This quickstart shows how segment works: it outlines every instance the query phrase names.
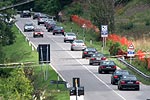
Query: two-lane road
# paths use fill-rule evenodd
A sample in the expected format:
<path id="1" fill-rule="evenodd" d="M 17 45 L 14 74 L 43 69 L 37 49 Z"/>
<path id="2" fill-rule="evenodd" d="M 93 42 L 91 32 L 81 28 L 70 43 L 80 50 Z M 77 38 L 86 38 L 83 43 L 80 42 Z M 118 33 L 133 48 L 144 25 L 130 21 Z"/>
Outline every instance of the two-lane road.
<path id="1" fill-rule="evenodd" d="M 42 25 L 37 25 L 37 21 L 30 18 L 19 18 L 19 16 L 17 16 L 18 21 L 16 23 L 20 30 L 23 30 L 23 27 L 26 22 L 33 22 L 34 26 L 42 28 L 45 32 L 43 33 L 45 33 L 43 38 L 33 38 L 32 33 L 33 32 L 26 32 L 24 33 L 26 37 L 28 37 L 31 42 L 36 46 L 38 46 L 38 44 L 45 43 L 49 43 L 51 46 L 51 64 L 67 82 L 69 82 L 70 85 L 72 85 L 72 78 L 75 77 L 79 77 L 81 81 L 81 86 L 84 86 L 85 90 L 85 100 L 145 100 L 149 98 L 150 98 L 149 93 L 150 95 L 150 86 L 148 86 L 141 84 L 141 90 L 139 91 L 120 91 L 118 90 L 116 85 L 112 85 L 110 84 L 110 80 L 111 74 L 98 74 L 98 66 L 93 66 L 89 65 L 88 59 L 82 59 L 82 51 L 71 51 L 70 48 L 71 43 L 64 43 L 63 40 L 63 36 L 61 35 L 52 35 L 52 33 L 46 31 L 45 27 Z"/>

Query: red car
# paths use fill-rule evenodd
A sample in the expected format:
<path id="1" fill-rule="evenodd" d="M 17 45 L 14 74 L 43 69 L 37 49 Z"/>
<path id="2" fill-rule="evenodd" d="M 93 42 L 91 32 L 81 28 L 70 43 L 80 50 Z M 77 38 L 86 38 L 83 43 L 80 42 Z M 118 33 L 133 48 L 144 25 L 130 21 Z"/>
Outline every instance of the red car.
<path id="1" fill-rule="evenodd" d="M 34 39 L 36 37 L 43 37 L 43 33 L 42 29 L 34 29 L 33 35 Z"/>

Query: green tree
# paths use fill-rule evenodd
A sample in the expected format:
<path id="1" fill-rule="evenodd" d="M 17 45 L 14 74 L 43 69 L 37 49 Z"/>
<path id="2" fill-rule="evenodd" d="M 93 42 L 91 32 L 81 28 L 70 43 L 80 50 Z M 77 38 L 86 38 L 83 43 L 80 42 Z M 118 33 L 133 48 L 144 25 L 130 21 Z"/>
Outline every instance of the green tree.
<path id="1" fill-rule="evenodd" d="M 90 6 L 90 12 L 89 12 L 91 16 L 90 16 L 92 21 L 94 21 L 92 22 L 100 28 L 98 29 L 101 29 L 101 25 L 108 25 L 109 31 L 110 33 L 111 31 L 111 33 L 115 31 L 114 16 L 114 2 L 111 0 L 88 0 L 88 2 Z"/>

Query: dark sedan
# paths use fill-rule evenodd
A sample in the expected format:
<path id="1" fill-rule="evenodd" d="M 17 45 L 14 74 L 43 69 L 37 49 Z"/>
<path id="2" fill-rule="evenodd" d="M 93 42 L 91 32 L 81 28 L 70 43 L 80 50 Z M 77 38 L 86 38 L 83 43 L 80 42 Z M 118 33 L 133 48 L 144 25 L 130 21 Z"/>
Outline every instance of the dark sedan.
<path id="1" fill-rule="evenodd" d="M 106 60 L 108 61 L 104 60 L 100 62 L 100 66 L 98 68 L 98 73 L 100 73 L 105 72 L 103 73 L 107 72 L 111 72 L 109 71 L 114 72 L 115 72 L 115 71 L 117 68 L 116 63 L 115 65 L 114 61 Z"/>
<path id="2" fill-rule="evenodd" d="M 98 52 L 99 53 L 96 53 L 90 56 L 92 57 L 89 59 L 89 65 L 97 64 L 101 64 L 99 63 L 103 60 L 106 60 L 106 58 L 103 54 Z"/>
<path id="3" fill-rule="evenodd" d="M 137 79 L 135 75 L 123 75 L 122 77 L 118 82 L 118 89 L 120 90 L 127 89 L 131 89 L 140 90 L 140 83 Z"/>
<path id="4" fill-rule="evenodd" d="M 112 74 L 111 79 L 111 84 L 114 84 L 112 85 L 117 84 L 118 84 L 118 82 L 121 78 L 123 75 L 129 75 L 129 72 L 126 70 L 117 70 Z"/>
<path id="5" fill-rule="evenodd" d="M 53 35 L 57 34 L 61 34 L 64 35 L 64 31 L 63 27 L 59 26 L 55 26 L 53 30 Z"/>
<path id="6" fill-rule="evenodd" d="M 96 49 L 91 47 L 87 47 L 86 50 L 85 48 L 82 54 L 82 58 L 89 57 L 90 57 L 95 53 L 98 51 Z"/>

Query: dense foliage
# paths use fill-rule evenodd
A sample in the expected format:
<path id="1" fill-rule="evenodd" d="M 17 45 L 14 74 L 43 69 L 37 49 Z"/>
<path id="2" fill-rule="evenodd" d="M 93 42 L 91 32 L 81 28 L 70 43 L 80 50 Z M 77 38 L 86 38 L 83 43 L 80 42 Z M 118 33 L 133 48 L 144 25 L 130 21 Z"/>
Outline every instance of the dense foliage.
<path id="1" fill-rule="evenodd" d="M 2 69 L 1 67 L 0 72 L 1 73 L 0 80 L 0 95 L 1 99 L 10 100 L 31 100 L 32 98 L 31 93 L 32 95 L 33 90 L 33 86 L 32 86 L 30 81 L 26 78 L 24 72 L 22 68 L 14 69 Z"/>
<path id="2" fill-rule="evenodd" d="M 35 4 L 34 9 L 33 7 L 34 11 L 37 11 L 42 12 L 52 15 L 56 15 L 60 12 L 58 11 L 61 11 L 65 5 L 69 4 L 74 0 L 45 0 L 44 2 L 41 0 L 36 0 L 34 4 Z"/>

